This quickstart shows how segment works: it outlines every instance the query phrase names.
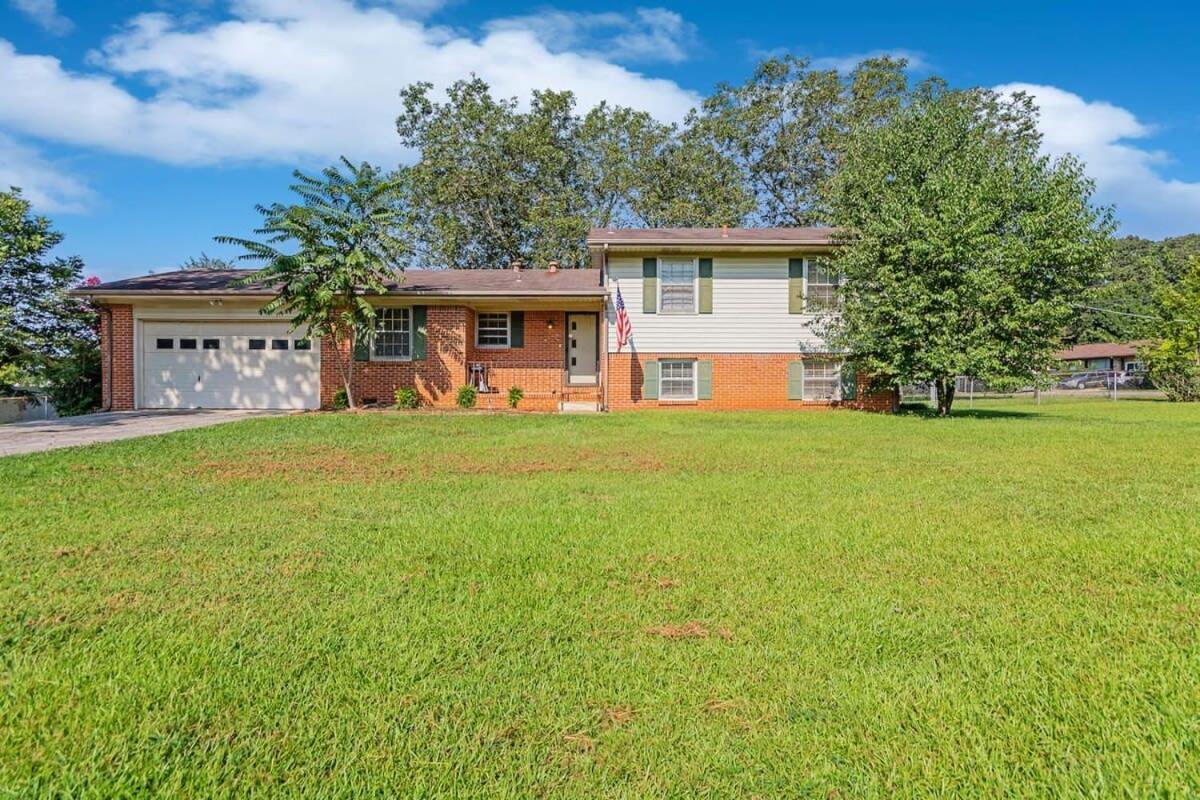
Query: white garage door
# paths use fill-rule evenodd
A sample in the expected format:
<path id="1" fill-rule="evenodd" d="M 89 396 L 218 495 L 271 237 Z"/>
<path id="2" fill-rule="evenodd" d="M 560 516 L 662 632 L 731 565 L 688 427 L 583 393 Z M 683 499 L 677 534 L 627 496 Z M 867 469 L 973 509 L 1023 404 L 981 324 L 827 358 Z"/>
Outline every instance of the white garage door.
<path id="1" fill-rule="evenodd" d="M 143 322 L 141 406 L 145 408 L 248 408 L 306 409 L 319 407 L 320 341 L 306 339 L 300 331 L 290 331 L 288 323 L 234 321 L 220 322 Z"/>

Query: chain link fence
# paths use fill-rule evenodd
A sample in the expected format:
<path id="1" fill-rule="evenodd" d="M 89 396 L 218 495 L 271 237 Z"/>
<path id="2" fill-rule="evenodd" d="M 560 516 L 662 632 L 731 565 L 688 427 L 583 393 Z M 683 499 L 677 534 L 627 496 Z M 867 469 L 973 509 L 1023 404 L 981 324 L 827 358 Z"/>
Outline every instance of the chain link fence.
<path id="1" fill-rule="evenodd" d="M 985 381 L 962 375 L 956 379 L 956 403 L 971 403 L 977 399 L 1024 399 L 1037 403 L 1059 399 L 1090 398 L 1106 400 L 1164 399 L 1165 395 L 1154 386 L 1143 370 L 1067 370 L 1048 373 L 1042 386 L 1030 385 L 1014 389 L 990 387 Z M 901 402 L 926 401 L 936 402 L 935 390 L 931 384 L 914 384 L 901 387 Z"/>

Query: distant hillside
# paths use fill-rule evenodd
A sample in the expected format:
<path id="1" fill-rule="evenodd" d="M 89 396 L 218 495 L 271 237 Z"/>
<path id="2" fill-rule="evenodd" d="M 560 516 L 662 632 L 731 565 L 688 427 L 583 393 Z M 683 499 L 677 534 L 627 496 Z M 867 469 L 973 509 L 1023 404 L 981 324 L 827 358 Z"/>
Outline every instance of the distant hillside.
<path id="1" fill-rule="evenodd" d="M 1134 314 L 1150 314 L 1154 287 L 1163 281 L 1175 282 L 1190 258 L 1200 256 L 1200 233 L 1155 241 L 1132 236 L 1117 239 L 1102 281 L 1087 291 L 1081 299 L 1082 304 Z M 1105 341 L 1123 341 L 1145 337 L 1149 334 L 1147 320 L 1101 312 L 1081 310 L 1064 337 L 1068 343 L 1079 343 Z"/>

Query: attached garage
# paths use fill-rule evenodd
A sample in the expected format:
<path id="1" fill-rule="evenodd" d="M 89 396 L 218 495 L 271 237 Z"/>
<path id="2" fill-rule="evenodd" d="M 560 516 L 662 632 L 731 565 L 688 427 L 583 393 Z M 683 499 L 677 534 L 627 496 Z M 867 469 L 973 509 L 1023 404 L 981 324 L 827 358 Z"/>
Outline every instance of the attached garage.
<path id="1" fill-rule="evenodd" d="M 300 331 L 291 331 L 287 322 L 233 320 L 223 321 L 145 321 L 141 322 L 139 407 L 148 408 L 318 409 L 320 402 L 320 341 L 307 339 Z"/>

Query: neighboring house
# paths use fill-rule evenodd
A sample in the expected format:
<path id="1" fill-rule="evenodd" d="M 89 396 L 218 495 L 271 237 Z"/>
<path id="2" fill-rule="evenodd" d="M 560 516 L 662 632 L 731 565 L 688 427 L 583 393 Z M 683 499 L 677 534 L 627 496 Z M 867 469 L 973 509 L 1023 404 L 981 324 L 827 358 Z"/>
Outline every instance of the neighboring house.
<path id="1" fill-rule="evenodd" d="M 1064 364 L 1064 369 L 1073 370 L 1135 372 L 1143 371 L 1143 365 L 1138 356 L 1138 350 L 1150 344 L 1149 340 L 1138 340 L 1124 343 L 1101 343 L 1081 344 L 1055 353 L 1055 358 Z"/>
<path id="2" fill-rule="evenodd" d="M 397 388 L 414 387 L 428 406 L 453 407 L 458 387 L 471 382 L 487 386 L 479 405 L 500 408 L 509 386 L 524 389 L 523 409 L 682 407 L 795 409 L 846 406 L 884 410 L 895 407 L 895 392 L 868 393 L 865 379 L 842 367 L 842 355 L 828 352 L 816 331 L 817 312 L 832 303 L 835 287 L 822 259 L 832 247 L 828 228 L 596 230 L 588 237 L 592 269 L 416 270 L 407 272 L 377 300 L 376 335 L 356 351 L 355 390 L 360 401 L 390 403 Z M 102 306 L 101 338 L 105 407 L 113 409 L 211 407 L 306 409 L 329 406 L 342 382 L 330 341 L 312 341 L 282 318 L 263 317 L 258 311 L 271 295 L 269 288 L 238 286 L 247 270 L 171 272 L 112 282 L 78 290 Z M 615 298 L 619 288 L 633 327 L 629 343 L 617 354 Z"/>

